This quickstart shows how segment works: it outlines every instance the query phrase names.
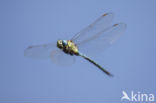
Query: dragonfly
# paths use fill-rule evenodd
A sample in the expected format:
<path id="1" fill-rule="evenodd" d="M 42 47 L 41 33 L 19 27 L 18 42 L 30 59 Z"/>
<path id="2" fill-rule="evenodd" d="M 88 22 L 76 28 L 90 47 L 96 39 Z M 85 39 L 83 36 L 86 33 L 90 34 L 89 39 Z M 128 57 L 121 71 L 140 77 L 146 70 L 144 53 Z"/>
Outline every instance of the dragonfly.
<path id="1" fill-rule="evenodd" d="M 97 19 L 92 23 L 83 29 L 79 32 L 74 35 L 70 40 L 66 40 L 62 39 L 58 40 L 54 43 L 50 43 L 41 45 L 36 45 L 30 46 L 24 50 L 24 55 L 28 57 L 39 58 L 51 58 L 52 61 L 56 63 L 73 63 L 74 59 L 73 57 L 75 56 L 79 56 L 83 58 L 101 70 L 106 74 L 109 76 L 114 76 L 103 67 L 96 62 L 88 56 L 86 54 L 92 53 L 95 54 L 99 53 L 108 47 L 122 35 L 126 28 L 126 24 L 124 23 L 119 23 L 112 25 L 111 25 L 114 15 L 113 13 L 105 13 Z"/>

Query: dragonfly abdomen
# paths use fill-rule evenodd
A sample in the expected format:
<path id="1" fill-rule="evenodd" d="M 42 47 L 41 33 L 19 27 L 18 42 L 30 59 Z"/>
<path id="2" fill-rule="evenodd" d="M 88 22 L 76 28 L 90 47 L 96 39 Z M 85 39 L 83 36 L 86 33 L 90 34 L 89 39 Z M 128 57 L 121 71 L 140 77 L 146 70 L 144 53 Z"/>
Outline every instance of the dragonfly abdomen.
<path id="1" fill-rule="evenodd" d="M 101 66 L 91 59 L 85 55 L 81 53 L 79 53 L 79 55 L 88 61 L 93 64 L 105 73 L 110 76 L 114 76 L 106 70 Z"/>

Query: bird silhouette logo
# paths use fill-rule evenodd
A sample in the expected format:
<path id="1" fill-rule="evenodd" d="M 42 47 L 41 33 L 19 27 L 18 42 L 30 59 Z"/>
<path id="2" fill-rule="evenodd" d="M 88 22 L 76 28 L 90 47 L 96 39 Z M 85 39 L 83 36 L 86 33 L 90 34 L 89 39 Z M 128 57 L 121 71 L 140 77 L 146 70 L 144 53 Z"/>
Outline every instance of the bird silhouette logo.
<path id="1" fill-rule="evenodd" d="M 123 97 L 122 95 L 121 101 L 124 99 L 126 99 L 130 101 L 130 99 L 125 91 L 122 91 Z"/>

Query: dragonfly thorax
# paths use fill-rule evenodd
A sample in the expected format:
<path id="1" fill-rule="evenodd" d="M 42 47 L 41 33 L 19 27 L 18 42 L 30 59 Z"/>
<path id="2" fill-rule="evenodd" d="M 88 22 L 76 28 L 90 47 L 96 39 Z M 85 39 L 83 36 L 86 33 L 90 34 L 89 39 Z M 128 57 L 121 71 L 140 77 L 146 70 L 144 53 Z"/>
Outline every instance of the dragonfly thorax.
<path id="1" fill-rule="evenodd" d="M 57 47 L 64 51 L 66 53 L 72 55 L 79 55 L 78 47 L 74 44 L 76 43 L 74 43 L 70 40 L 58 40 L 57 43 Z"/>

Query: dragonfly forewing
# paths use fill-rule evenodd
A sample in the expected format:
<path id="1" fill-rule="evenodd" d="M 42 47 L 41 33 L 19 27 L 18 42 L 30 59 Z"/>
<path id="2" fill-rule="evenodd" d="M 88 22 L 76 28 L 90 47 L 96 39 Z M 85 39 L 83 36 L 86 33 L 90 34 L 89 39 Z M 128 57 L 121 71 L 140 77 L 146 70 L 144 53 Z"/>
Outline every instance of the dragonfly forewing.
<path id="1" fill-rule="evenodd" d="M 66 54 L 61 50 L 58 48 L 57 49 L 56 43 L 48 43 L 50 44 L 37 45 L 33 46 L 29 46 L 29 47 L 25 49 L 24 54 L 26 57 L 34 58 L 39 59 L 45 59 L 49 58 L 51 59 L 53 63 L 58 64 L 56 65 L 67 66 L 73 64 L 75 61 L 74 56 L 71 56 Z"/>
<path id="2" fill-rule="evenodd" d="M 114 16 L 114 14 L 112 13 L 107 13 L 105 14 L 104 14 L 91 24 L 85 28 L 83 29 L 79 32 L 71 39 L 74 43 L 78 44 L 89 38 L 93 36 L 104 29 L 108 27 L 109 27 L 109 25 L 111 22 Z"/>
<path id="3" fill-rule="evenodd" d="M 24 55 L 27 57 L 36 58 L 39 59 L 37 58 L 41 59 L 50 58 L 50 55 L 53 50 L 58 49 L 56 47 L 56 43 L 51 43 L 47 44 L 39 45 L 30 46 L 24 50 Z"/>

